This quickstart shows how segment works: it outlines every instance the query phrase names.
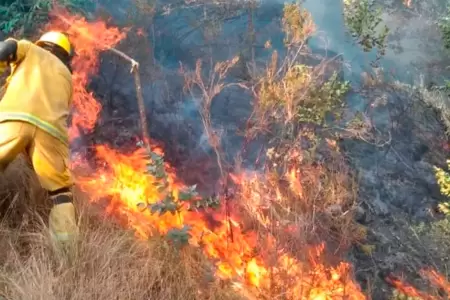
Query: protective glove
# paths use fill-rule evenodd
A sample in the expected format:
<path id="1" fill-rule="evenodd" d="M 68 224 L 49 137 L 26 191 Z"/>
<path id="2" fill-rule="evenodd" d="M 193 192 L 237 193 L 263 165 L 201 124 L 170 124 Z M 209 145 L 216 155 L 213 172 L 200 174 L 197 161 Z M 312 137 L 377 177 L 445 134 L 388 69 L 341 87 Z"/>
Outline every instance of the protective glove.
<path id="1" fill-rule="evenodd" d="M 75 206 L 71 203 L 63 203 L 56 205 L 51 209 L 49 219 L 49 228 L 51 237 L 56 244 L 61 244 L 66 245 L 71 244 L 77 239 L 78 235 L 78 228 L 75 215 Z"/>

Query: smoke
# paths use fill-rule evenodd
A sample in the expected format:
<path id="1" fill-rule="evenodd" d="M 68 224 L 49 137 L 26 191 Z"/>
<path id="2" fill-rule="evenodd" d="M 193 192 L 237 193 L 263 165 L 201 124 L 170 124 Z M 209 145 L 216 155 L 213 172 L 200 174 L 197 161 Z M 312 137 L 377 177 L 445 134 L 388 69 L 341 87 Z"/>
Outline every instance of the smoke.
<path id="1" fill-rule="evenodd" d="M 425 73 L 426 77 L 436 77 L 436 70 L 431 70 L 428 66 L 441 62 L 444 56 L 441 38 L 436 26 L 436 13 L 430 13 L 432 4 L 427 1 L 412 4 L 419 7 L 407 8 L 399 2 L 395 6 L 389 1 L 378 1 L 383 13 L 382 15 L 383 23 L 390 28 L 390 35 L 388 39 L 388 48 L 386 54 L 381 61 L 381 66 L 385 71 L 393 74 L 396 79 L 412 84 L 419 79 L 420 73 Z M 375 58 L 375 52 L 364 53 L 361 48 L 346 31 L 343 14 L 343 1 L 327 0 L 305 0 L 303 5 L 311 14 L 319 32 L 317 36 L 311 40 L 310 46 L 327 49 L 343 55 L 349 66 L 345 71 L 345 78 L 355 83 L 360 82 L 362 72 L 369 72 L 373 69 L 370 64 Z M 442 67 L 438 72 L 444 72 Z"/>

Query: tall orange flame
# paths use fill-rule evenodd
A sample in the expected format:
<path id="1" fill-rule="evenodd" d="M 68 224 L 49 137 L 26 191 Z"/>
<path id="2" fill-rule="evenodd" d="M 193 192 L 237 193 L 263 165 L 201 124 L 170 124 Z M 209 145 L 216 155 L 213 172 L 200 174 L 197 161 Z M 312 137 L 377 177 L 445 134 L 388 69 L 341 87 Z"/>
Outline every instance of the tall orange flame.
<path id="1" fill-rule="evenodd" d="M 113 27 L 108 28 L 104 22 L 98 21 L 88 23 L 85 18 L 78 16 L 71 16 L 64 9 L 58 8 L 52 11 L 50 15 L 54 19 L 46 27 L 47 30 L 62 30 L 68 34 L 76 52 L 72 63 L 74 71 L 73 74 L 73 83 L 74 89 L 72 123 L 69 134 L 71 138 L 79 137 L 81 127 L 86 132 L 91 131 L 94 127 L 101 109 L 101 104 L 96 101 L 92 93 L 87 91 L 86 88 L 89 82 L 89 77 L 98 72 L 99 58 L 99 53 L 114 46 L 124 38 L 126 34 L 118 29 Z"/>

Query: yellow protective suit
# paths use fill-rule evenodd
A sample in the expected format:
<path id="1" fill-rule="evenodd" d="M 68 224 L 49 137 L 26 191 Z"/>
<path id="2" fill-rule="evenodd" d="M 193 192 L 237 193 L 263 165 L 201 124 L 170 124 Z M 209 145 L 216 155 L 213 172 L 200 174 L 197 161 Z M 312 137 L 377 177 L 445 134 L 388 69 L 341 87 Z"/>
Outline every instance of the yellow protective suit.
<path id="1" fill-rule="evenodd" d="M 52 53 L 26 40 L 19 40 L 17 44 L 17 49 L 14 61 L 10 61 L 11 65 L 11 73 L 7 83 L 5 92 L 0 102 L 0 171 L 4 170 L 21 152 L 28 155 L 41 184 L 49 193 L 54 202 L 50 215 L 49 224 L 51 235 L 59 241 L 73 240 L 78 232 L 75 216 L 75 209 L 73 205 L 71 189 L 73 182 L 69 167 L 69 150 L 67 121 L 72 98 L 72 75 L 68 68 Z"/>
<path id="2" fill-rule="evenodd" d="M 6 91 L 0 103 L 0 122 L 4 120 L 16 120 L 25 121 L 33 124 L 60 140 L 63 144 L 68 144 L 68 135 L 67 120 L 72 99 L 72 77 L 70 71 L 57 57 L 46 50 L 26 40 L 19 40 L 17 46 L 16 62 L 12 63 L 12 75 L 9 77 Z"/>

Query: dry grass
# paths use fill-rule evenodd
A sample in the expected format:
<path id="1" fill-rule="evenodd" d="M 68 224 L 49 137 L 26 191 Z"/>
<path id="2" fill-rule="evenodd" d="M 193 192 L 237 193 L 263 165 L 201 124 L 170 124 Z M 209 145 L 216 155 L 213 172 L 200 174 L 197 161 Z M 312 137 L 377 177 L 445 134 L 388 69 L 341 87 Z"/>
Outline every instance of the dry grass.
<path id="1" fill-rule="evenodd" d="M 334 250 L 333 256 L 344 253 L 352 244 L 363 242 L 365 235 L 361 227 L 354 222 L 354 212 L 356 205 L 357 187 L 349 168 L 339 153 L 330 153 L 327 161 L 322 164 L 307 162 L 303 153 L 294 148 L 292 149 L 296 154 L 286 155 L 290 159 L 285 162 L 274 159 L 275 167 L 269 167 L 266 172 L 265 181 L 257 177 L 248 178 L 237 196 L 239 202 L 244 209 L 240 212 L 244 215 L 242 219 L 264 228 L 255 230 L 263 232 L 269 231 L 283 244 L 285 249 L 289 248 L 296 253 L 306 245 L 327 242 L 328 248 Z M 306 261 L 308 257 L 297 257 L 302 261 Z M 286 235 L 286 228 L 290 229 Z M 249 226 L 255 225 L 245 224 Z"/>
<path id="2" fill-rule="evenodd" d="M 206 299 L 239 299 L 229 288 L 220 286 L 208 274 L 208 263 L 196 249 L 188 248 L 178 252 L 167 245 L 163 239 L 155 238 L 149 241 L 141 241 L 135 238 L 133 232 L 124 229 L 117 225 L 109 218 L 105 218 L 98 214 L 78 196 L 77 203 L 80 213 L 80 225 L 82 237 L 71 257 L 58 255 L 53 249 L 47 234 L 46 221 L 45 197 L 39 190 L 35 178 L 19 160 L 4 174 L 0 176 L 0 193 L 3 204 L 9 203 L 9 214 L 2 214 L 0 228 L 0 295 L 6 299 L 22 300 L 46 299 L 44 300 L 77 299 Z"/>

